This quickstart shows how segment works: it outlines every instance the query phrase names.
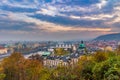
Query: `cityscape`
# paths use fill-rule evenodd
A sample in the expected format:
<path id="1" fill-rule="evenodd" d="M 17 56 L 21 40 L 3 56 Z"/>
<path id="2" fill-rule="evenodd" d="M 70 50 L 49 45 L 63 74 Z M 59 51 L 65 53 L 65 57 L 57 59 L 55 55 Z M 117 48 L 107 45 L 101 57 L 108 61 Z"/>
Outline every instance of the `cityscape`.
<path id="1" fill-rule="evenodd" d="M 120 0 L 1 0 L 0 3 L 0 80 L 120 80 Z"/>
<path id="2" fill-rule="evenodd" d="M 62 65 L 67 65 L 69 60 L 74 59 L 76 60 L 74 61 L 78 61 L 78 59 L 82 56 L 80 55 L 89 54 L 94 54 L 95 52 L 100 50 L 101 51 L 113 51 L 117 49 L 120 44 L 120 42 L 115 40 L 109 41 L 105 41 L 99 40 L 101 41 L 92 40 L 94 41 L 67 41 L 69 42 L 65 41 L 57 42 L 53 41 L 39 42 L 25 42 L 27 41 L 23 42 L 7 42 L 2 44 L 1 42 L 0 47 L 0 58 L 1 60 L 6 57 L 10 56 L 10 54 L 15 52 L 19 52 L 23 54 L 25 58 L 30 58 L 32 56 L 38 55 L 37 54 L 43 58 L 43 61 L 44 65 L 49 67 L 52 66 L 58 66 L 61 62 L 62 60 L 64 64 Z"/>

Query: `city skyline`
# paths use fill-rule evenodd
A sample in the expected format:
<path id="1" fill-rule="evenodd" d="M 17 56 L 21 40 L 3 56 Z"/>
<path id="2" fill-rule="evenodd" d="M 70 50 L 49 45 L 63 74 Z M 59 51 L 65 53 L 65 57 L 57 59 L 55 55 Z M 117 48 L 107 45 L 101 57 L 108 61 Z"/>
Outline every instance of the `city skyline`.
<path id="1" fill-rule="evenodd" d="M 40 41 L 47 40 L 45 41 L 54 40 L 81 40 L 89 40 L 101 35 L 115 33 L 119 33 L 120 31 L 120 5 L 120 0 L 2 0 L 0 3 L 0 41 L 9 40 L 7 41 L 13 40 L 17 41 L 24 40 L 36 40 L 34 41 L 42 40 Z"/>

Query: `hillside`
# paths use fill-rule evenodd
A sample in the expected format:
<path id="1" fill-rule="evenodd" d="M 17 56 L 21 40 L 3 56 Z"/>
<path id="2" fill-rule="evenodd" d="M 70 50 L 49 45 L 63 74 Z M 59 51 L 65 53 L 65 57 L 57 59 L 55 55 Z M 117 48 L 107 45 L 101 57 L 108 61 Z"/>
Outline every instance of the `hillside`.
<path id="1" fill-rule="evenodd" d="M 104 35 L 100 36 L 93 40 L 120 40 L 120 33 L 114 33 L 116 34 L 112 34 Z"/>

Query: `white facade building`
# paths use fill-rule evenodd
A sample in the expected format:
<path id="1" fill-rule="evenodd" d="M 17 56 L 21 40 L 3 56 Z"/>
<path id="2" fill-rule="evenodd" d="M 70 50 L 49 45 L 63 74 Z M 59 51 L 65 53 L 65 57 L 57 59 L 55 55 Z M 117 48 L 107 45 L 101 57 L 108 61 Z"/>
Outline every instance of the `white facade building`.
<path id="1" fill-rule="evenodd" d="M 6 54 L 8 52 L 7 48 L 4 48 L 0 47 L 0 54 Z"/>

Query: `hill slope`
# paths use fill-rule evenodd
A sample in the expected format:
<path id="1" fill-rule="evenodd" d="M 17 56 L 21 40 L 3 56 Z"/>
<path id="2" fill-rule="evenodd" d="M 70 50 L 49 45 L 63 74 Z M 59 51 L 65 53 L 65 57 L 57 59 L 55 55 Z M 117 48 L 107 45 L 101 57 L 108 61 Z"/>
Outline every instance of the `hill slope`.
<path id="1" fill-rule="evenodd" d="M 120 33 L 114 33 L 116 34 L 112 34 L 104 35 L 100 36 L 93 40 L 120 40 Z"/>

